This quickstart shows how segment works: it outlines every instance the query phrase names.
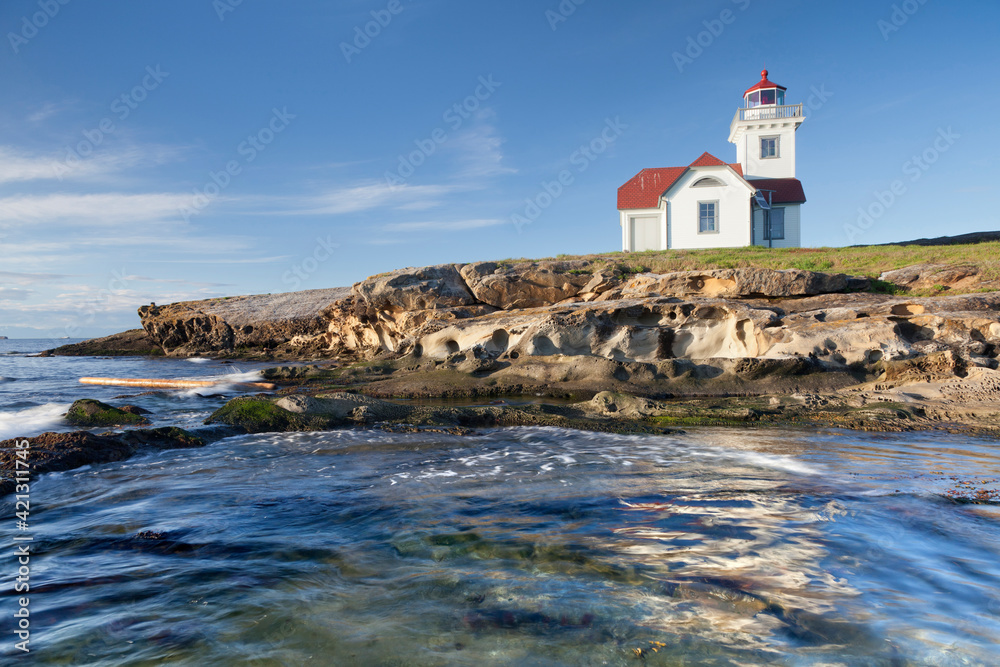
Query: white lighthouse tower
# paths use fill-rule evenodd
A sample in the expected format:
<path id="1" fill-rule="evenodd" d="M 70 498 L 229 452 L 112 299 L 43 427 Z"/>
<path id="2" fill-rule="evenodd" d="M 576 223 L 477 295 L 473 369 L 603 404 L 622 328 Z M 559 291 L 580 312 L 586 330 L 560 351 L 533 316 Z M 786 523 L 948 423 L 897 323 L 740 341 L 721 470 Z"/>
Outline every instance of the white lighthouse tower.
<path id="1" fill-rule="evenodd" d="M 786 105 L 785 94 L 786 88 L 768 80 L 768 70 L 762 70 L 760 81 L 744 93 L 744 108 L 738 109 L 731 123 L 729 141 L 737 146 L 737 157 L 746 178 L 796 178 L 796 131 L 805 120 L 802 104 Z"/>

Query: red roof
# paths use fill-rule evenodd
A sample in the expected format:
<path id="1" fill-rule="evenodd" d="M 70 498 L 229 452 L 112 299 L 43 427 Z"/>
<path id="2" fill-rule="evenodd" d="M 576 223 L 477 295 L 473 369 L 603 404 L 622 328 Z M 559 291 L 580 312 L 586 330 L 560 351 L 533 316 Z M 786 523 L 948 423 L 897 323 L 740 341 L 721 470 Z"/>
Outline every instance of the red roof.
<path id="1" fill-rule="evenodd" d="M 772 179 L 753 179 L 748 181 L 755 189 L 773 191 L 771 202 L 777 204 L 804 203 L 806 200 L 802 184 L 798 179 L 792 178 L 776 178 Z"/>
<path id="2" fill-rule="evenodd" d="M 644 169 L 618 189 L 618 209 L 622 210 L 629 209 L 658 208 L 661 196 L 679 180 L 682 175 L 687 171 L 687 167 L 676 167 L 672 168 L 650 168 Z"/>
<path id="3" fill-rule="evenodd" d="M 707 152 L 704 152 L 699 158 L 689 165 L 689 167 L 718 166 L 726 166 L 726 163 Z"/>
<path id="4" fill-rule="evenodd" d="M 784 87 L 776 84 L 767 79 L 769 73 L 766 69 L 761 72 L 761 81 L 746 91 L 744 95 L 746 95 L 754 91 L 762 89 L 776 88 L 782 90 L 788 90 Z"/>
<path id="5" fill-rule="evenodd" d="M 743 178 L 743 167 L 739 164 L 727 164 L 706 151 L 688 167 L 656 168 L 650 168 L 644 169 L 618 189 L 618 210 L 629 210 L 651 208 L 659 208 L 661 197 L 691 168 L 714 166 L 727 166 L 733 169 Z"/>

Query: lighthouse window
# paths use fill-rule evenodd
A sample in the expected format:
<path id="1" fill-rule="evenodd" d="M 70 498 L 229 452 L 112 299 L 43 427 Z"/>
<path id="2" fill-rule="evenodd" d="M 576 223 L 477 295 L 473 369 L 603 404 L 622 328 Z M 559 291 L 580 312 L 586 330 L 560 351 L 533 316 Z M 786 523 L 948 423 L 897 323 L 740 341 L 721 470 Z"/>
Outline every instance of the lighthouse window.
<path id="1" fill-rule="evenodd" d="M 718 201 L 711 202 L 699 202 L 699 233 L 718 233 Z"/>
<path id="2" fill-rule="evenodd" d="M 761 159 L 772 158 L 778 158 L 778 137 L 761 138 Z"/>
<path id="3" fill-rule="evenodd" d="M 777 104 L 780 105 L 784 105 L 785 103 L 785 95 L 784 91 L 779 90 L 777 93 Z"/>
<path id="4" fill-rule="evenodd" d="M 760 105 L 760 91 L 755 91 L 749 95 L 748 100 L 748 108 L 752 108 L 756 107 Z"/>
<path id="5" fill-rule="evenodd" d="M 773 89 L 768 90 L 761 90 L 761 105 L 771 105 L 775 104 L 775 95 L 776 91 Z"/>

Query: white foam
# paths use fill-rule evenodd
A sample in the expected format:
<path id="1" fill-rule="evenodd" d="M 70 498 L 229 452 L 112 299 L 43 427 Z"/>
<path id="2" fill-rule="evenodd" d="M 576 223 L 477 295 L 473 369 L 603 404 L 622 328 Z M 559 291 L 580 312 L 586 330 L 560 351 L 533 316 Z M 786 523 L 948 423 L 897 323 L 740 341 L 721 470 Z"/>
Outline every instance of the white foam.
<path id="1" fill-rule="evenodd" d="M 740 450 L 726 449 L 717 451 L 692 451 L 691 454 L 712 458 L 718 458 L 732 460 L 760 468 L 779 470 L 787 472 L 810 475 L 817 475 L 822 473 L 821 469 L 807 464 L 792 457 L 787 456 Z"/>
<path id="2" fill-rule="evenodd" d="M 191 363 L 196 363 L 200 364 L 209 363 L 214 360 L 206 358 L 188 358 L 184 360 Z"/>
<path id="3" fill-rule="evenodd" d="M 64 424 L 63 416 L 72 404 L 62 404 L 51 403 L 16 411 L 0 411 L 0 440 L 18 437 L 26 437 L 33 436 Z"/>
<path id="4" fill-rule="evenodd" d="M 244 383 L 258 382 L 262 379 L 260 371 L 250 371 L 252 372 L 235 373 L 195 378 L 189 378 L 198 380 L 217 381 L 217 385 L 186 390 L 183 390 L 178 394 L 183 397 L 192 397 L 209 395 L 244 390 L 236 385 Z"/>

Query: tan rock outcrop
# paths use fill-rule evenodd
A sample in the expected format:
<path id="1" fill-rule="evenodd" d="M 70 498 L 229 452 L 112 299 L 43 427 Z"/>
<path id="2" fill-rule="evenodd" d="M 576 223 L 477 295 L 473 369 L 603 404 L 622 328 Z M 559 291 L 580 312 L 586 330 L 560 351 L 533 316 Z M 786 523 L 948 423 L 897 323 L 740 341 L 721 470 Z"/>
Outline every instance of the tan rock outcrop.
<path id="1" fill-rule="evenodd" d="M 867 281 L 843 275 L 793 270 L 736 269 L 637 275 L 625 280 L 607 268 L 595 273 L 589 261 L 513 263 L 482 263 L 405 269 L 369 278 L 346 290 L 194 302 L 142 308 L 143 324 L 150 336 L 170 354 L 226 353 L 242 346 L 267 346 L 358 359 L 405 357 L 453 362 L 468 373 L 494 373 L 509 361 L 557 356 L 588 357 L 620 363 L 658 364 L 671 360 L 732 360 L 805 359 L 843 369 L 876 365 L 950 351 L 972 366 L 996 369 L 1000 338 L 1000 294 L 918 298 L 852 292 L 865 286 Z M 741 377 L 759 372 L 756 367 L 732 371 Z"/>
<path id="2" fill-rule="evenodd" d="M 402 269 L 370 278 L 355 285 L 351 292 L 376 310 L 393 312 L 422 310 L 474 305 L 478 302 L 470 291 L 456 265 L 446 264 L 426 267 Z"/>
<path id="3" fill-rule="evenodd" d="M 548 306 L 576 296 L 595 278 L 591 272 L 592 262 L 580 260 L 563 262 L 556 261 L 507 264 L 492 262 L 480 262 L 466 265 L 461 268 L 461 273 L 472 293 L 479 302 L 505 310 Z"/>
<path id="4" fill-rule="evenodd" d="M 622 298 L 633 298 L 647 296 L 699 296 L 711 298 L 776 298 L 836 293 L 848 290 L 860 291 L 868 288 L 867 281 L 842 274 L 830 274 L 797 270 L 779 270 L 748 268 L 703 271 L 692 271 L 663 274 L 644 274 L 634 277 L 623 285 Z"/>
<path id="5" fill-rule="evenodd" d="M 896 270 L 885 272 L 880 275 L 880 279 L 911 290 L 928 289 L 966 289 L 977 285 L 980 281 L 980 272 L 978 268 L 970 265 L 960 266 L 933 264 L 928 263 L 915 265 Z"/>
<path id="6" fill-rule="evenodd" d="M 138 308 L 143 327 L 153 341 L 168 355 L 183 356 L 217 352 L 222 353 L 231 352 L 239 348 L 272 349 L 289 344 L 292 340 L 309 341 L 327 329 L 327 321 L 320 312 L 331 303 L 346 297 L 347 289 L 336 288 L 271 295 L 241 296 L 228 298 L 176 303 L 162 306 L 151 305 Z"/>

